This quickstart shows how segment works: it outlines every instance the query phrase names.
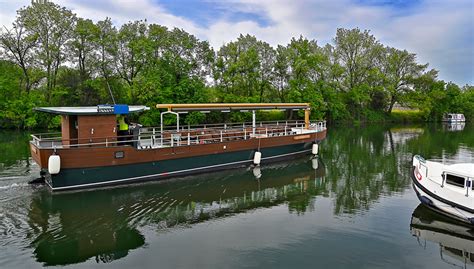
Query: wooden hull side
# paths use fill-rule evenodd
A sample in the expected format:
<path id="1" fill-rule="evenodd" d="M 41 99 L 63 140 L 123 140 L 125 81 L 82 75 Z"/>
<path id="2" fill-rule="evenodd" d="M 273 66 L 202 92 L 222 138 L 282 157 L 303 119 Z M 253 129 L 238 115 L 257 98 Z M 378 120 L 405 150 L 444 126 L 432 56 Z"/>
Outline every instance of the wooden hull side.
<path id="1" fill-rule="evenodd" d="M 107 147 L 90 147 L 84 146 L 80 147 L 58 148 L 55 154 L 59 155 L 61 159 L 61 170 L 77 168 L 87 168 L 113 166 L 152 162 L 190 157 L 195 157 L 203 155 L 217 154 L 242 151 L 245 150 L 252 150 L 304 143 L 318 142 L 326 138 L 326 130 L 317 133 L 256 139 L 228 141 L 218 143 L 185 145 L 176 147 L 147 149 L 137 149 L 131 145 Z M 48 157 L 54 154 L 54 149 L 40 149 L 33 144 L 30 144 L 32 157 L 39 165 L 43 169 L 48 169 Z M 123 158 L 116 158 L 116 152 L 123 152 Z"/>
<path id="2" fill-rule="evenodd" d="M 61 169 L 60 173 L 52 176 L 48 174 L 46 179 L 47 183 L 54 191 L 91 188 L 122 184 L 128 184 L 142 181 L 153 180 L 160 180 L 175 176 L 180 176 L 218 170 L 245 166 L 251 164 L 257 148 L 235 151 L 210 154 L 202 154 L 198 156 L 192 156 L 169 159 L 155 160 L 156 161 L 110 166 Z M 298 155 L 308 154 L 311 152 L 312 142 L 300 142 L 288 145 L 260 148 L 262 155 L 262 163 L 266 163 L 284 159 L 291 159 Z"/>

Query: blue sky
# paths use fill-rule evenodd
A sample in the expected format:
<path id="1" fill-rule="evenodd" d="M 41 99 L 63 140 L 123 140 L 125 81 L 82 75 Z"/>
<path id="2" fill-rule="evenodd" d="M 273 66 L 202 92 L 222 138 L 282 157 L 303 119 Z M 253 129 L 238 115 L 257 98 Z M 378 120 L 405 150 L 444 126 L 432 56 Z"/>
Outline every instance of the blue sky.
<path id="1" fill-rule="evenodd" d="M 292 37 L 304 36 L 311 39 L 316 39 L 320 45 L 331 43 L 338 27 L 369 29 L 383 44 L 416 53 L 420 63 L 430 63 L 429 67 L 440 71 L 439 78 L 448 81 L 452 81 L 460 85 L 470 84 L 474 86 L 474 0 L 448 0 L 444 1 L 432 0 L 395 1 L 383 0 L 231 0 L 202 0 L 198 1 L 182 0 L 53 0 L 57 3 L 67 7 L 82 17 L 98 20 L 110 17 L 117 26 L 131 20 L 141 19 L 171 27 L 182 28 L 204 40 L 208 40 L 214 48 L 218 48 L 223 44 L 236 39 L 240 34 L 250 34 L 275 46 L 279 44 L 286 45 Z M 0 24 L 9 26 L 15 17 L 15 11 L 22 6 L 30 4 L 30 0 L 0 0 Z"/>

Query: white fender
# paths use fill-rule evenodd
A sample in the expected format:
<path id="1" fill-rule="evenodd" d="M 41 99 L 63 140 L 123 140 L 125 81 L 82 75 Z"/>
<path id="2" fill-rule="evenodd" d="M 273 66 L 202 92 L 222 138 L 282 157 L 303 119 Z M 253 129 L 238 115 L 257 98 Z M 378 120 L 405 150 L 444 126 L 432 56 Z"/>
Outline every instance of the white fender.
<path id="1" fill-rule="evenodd" d="M 317 170 L 319 165 L 318 159 L 317 158 L 313 158 L 312 161 L 312 168 L 315 170 Z"/>
<path id="2" fill-rule="evenodd" d="M 262 175 L 261 170 L 259 166 L 255 167 L 254 166 L 253 173 L 256 179 L 260 179 Z"/>
<path id="3" fill-rule="evenodd" d="M 60 156 L 58 155 L 51 155 L 48 160 L 48 171 L 51 175 L 56 174 L 58 174 L 60 171 Z"/>
<path id="4" fill-rule="evenodd" d="M 313 144 L 312 147 L 312 153 L 313 155 L 317 155 L 319 150 L 319 145 L 317 144 Z"/>
<path id="5" fill-rule="evenodd" d="M 261 152 L 258 151 L 256 152 L 255 153 L 253 161 L 255 165 L 260 165 L 261 160 L 261 156 L 262 156 Z"/>

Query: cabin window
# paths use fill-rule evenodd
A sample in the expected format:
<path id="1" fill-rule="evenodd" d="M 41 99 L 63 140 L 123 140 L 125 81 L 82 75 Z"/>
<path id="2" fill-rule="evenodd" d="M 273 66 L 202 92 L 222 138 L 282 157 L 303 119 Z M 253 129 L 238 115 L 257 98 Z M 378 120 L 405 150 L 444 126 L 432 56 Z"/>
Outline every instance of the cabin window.
<path id="1" fill-rule="evenodd" d="M 115 158 L 117 159 L 124 158 L 124 152 L 122 151 L 116 151 L 115 154 Z"/>
<path id="2" fill-rule="evenodd" d="M 464 184 L 465 178 L 449 174 L 446 174 L 446 183 L 459 187 L 464 188 Z"/>
<path id="3" fill-rule="evenodd" d="M 444 246 L 445 250 L 459 257 L 464 257 L 463 252 L 462 250 L 455 248 Z"/>

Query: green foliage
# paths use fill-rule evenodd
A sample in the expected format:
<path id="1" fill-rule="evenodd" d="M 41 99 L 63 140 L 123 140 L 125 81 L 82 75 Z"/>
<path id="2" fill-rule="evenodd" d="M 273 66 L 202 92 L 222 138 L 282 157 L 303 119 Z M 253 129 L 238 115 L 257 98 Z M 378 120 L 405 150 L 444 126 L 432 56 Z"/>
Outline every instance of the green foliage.
<path id="1" fill-rule="evenodd" d="M 33 111 L 33 108 L 41 105 L 42 97 L 34 94 L 24 95 L 18 98 L 4 102 L 3 112 L 0 116 L 0 124 L 5 127 L 20 129 L 29 129 L 37 126 L 41 121 L 41 115 Z"/>
<path id="2" fill-rule="evenodd" d="M 366 111 L 365 109 L 363 113 L 365 120 L 365 121 L 370 122 L 376 122 L 374 123 L 385 122 L 386 120 L 386 114 L 382 111 L 376 111 L 368 109 Z"/>
<path id="3" fill-rule="evenodd" d="M 51 2 L 34 3 L 19 10 L 17 18 L 11 27 L 0 30 L 0 109 L 0 126 L 4 128 L 55 128 L 59 125 L 58 118 L 31 111 L 34 106 L 74 106 L 119 103 L 147 105 L 152 108 L 158 103 L 174 103 L 239 102 L 244 103 L 267 102 L 310 102 L 312 119 L 324 119 L 334 122 L 362 122 L 439 120 L 446 112 L 464 113 L 468 120 L 474 118 L 474 91 L 472 86 L 459 87 L 455 84 L 437 80 L 437 70 L 427 70 L 428 64 L 418 64 L 415 54 L 382 45 L 368 30 L 352 29 L 337 29 L 333 42 L 322 47 L 314 40 L 301 36 L 275 48 L 254 36 L 241 34 L 236 40 L 223 45 L 214 52 L 207 41 L 203 41 L 181 29 L 172 29 L 140 20 L 132 21 L 115 28 L 110 17 L 95 23 L 89 19 L 78 18 L 71 10 Z M 234 112 L 213 114 L 192 113 L 182 116 L 185 124 L 239 121 L 249 121 L 252 113 Z M 287 117 L 302 118 L 304 113 L 272 111 L 259 113 L 258 118 L 262 120 L 280 120 Z M 159 110 L 152 109 L 136 117 L 145 126 L 159 125 Z M 397 104 L 417 109 L 417 113 L 392 111 Z M 175 117 L 167 116 L 164 120 L 166 124 L 175 123 Z"/>
<path id="4" fill-rule="evenodd" d="M 258 111 L 256 115 L 257 118 L 262 121 L 281 121 L 286 119 L 285 111 L 275 110 L 270 110 L 268 111 Z"/>
<path id="5" fill-rule="evenodd" d="M 474 119 L 474 87 L 472 86 L 464 86 L 460 94 L 455 96 L 453 102 L 453 109 L 454 111 L 459 113 L 463 113 L 468 120 L 473 121 Z"/>
<path id="6" fill-rule="evenodd" d="M 412 123 L 421 122 L 424 120 L 425 116 L 423 112 L 424 111 L 416 110 L 392 110 L 392 111 L 389 118 L 390 121 L 402 123 Z"/>
<path id="7" fill-rule="evenodd" d="M 20 68 L 13 63 L 5 60 L 0 60 L 0 106 L 6 102 L 6 101 L 11 100 L 16 98 L 20 95 L 22 90 L 21 87 L 21 79 L 22 77 Z"/>

